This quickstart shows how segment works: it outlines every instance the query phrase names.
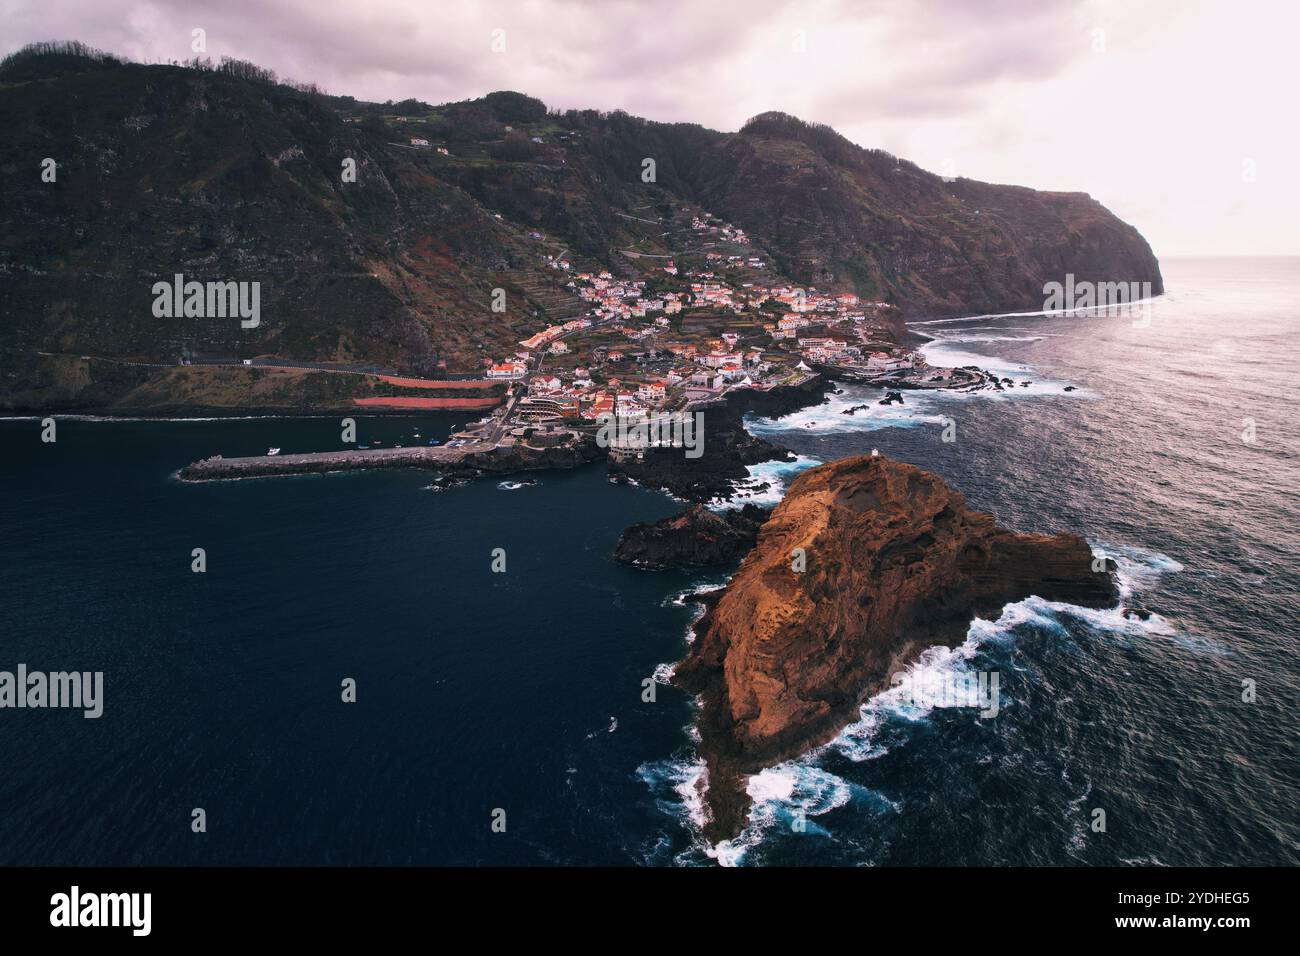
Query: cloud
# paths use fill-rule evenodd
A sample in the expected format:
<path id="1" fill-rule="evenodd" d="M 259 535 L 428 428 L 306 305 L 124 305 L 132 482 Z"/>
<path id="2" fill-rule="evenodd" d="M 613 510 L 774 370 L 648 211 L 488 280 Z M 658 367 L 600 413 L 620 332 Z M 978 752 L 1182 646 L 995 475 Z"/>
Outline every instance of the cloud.
<path id="1" fill-rule="evenodd" d="M 1300 85 L 1290 40 L 1300 28 L 1300 8 L 1276 4 L 1267 15 L 1237 8 L 1236 0 L 1200 0 L 1179 5 L 1178 18 L 1156 0 L 511 0 L 99 0 L 0 0 L 0 16 L 10 48 L 35 40 L 76 39 L 132 58 L 155 62 L 190 58 L 191 29 L 206 29 L 210 56 L 234 55 L 333 92 L 379 101 L 416 97 L 436 104 L 511 88 L 539 98 L 554 108 L 621 109 L 656 120 L 692 122 L 732 131 L 754 114 L 777 109 L 832 126 L 864 146 L 880 147 L 936 170 L 953 161 L 959 174 L 992 181 L 1087 190 L 1121 215 L 1151 215 L 1153 244 L 1185 251 L 1248 251 L 1253 229 L 1259 251 L 1298 251 L 1293 224 L 1300 215 L 1300 196 L 1289 175 L 1262 176 L 1244 199 L 1236 172 L 1244 155 L 1256 158 L 1262 170 L 1290 170 L 1300 145 L 1284 93 Z M 491 50 L 494 30 L 504 30 L 504 51 Z M 1150 214 L 1152 196 L 1178 196 Z M 1093 51 L 1094 30 L 1104 30 L 1105 51 Z"/>
<path id="2" fill-rule="evenodd" d="M 12 0 L 1 4 L 12 40 L 76 39 L 147 61 L 189 58 L 192 29 L 205 29 L 209 54 L 237 56 L 336 92 L 380 100 L 416 97 L 436 102 L 473 97 L 496 89 L 515 88 L 562 107 L 643 109 L 657 119 L 699 121 L 734 129 L 753 113 L 794 100 L 826 113 L 809 118 L 831 123 L 918 112 L 950 115 L 978 104 L 984 89 L 998 80 L 1036 79 L 1060 67 L 1069 46 L 1060 26 L 1081 0 L 995 0 L 976 14 L 965 0 L 921 0 L 919 5 L 847 0 L 775 3 L 675 0 L 646 3 L 631 0 L 432 4 L 418 0 L 368 0 L 364 3 L 293 0 L 101 0 L 94 6 Z M 493 35 L 503 37 L 504 51 L 492 52 Z M 795 33 L 803 34 L 804 50 L 796 50 Z"/>

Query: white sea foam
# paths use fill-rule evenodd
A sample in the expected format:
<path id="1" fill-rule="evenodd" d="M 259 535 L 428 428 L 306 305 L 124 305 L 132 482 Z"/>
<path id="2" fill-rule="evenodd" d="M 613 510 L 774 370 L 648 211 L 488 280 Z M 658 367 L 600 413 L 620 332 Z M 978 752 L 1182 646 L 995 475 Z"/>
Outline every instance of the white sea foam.
<path id="1" fill-rule="evenodd" d="M 973 326 L 959 330 L 960 335 L 967 335 L 977 332 L 988 332 L 1002 334 L 1009 332 L 1034 332 L 1034 340 L 1046 337 L 1062 337 L 1063 333 L 1041 331 L 1040 329 L 1024 326 Z M 949 341 L 953 340 L 953 336 L 939 335 L 935 337 Z"/>
<path id="2" fill-rule="evenodd" d="M 749 503 L 771 508 L 780 503 L 791 480 L 803 471 L 822 463 L 819 459 L 799 454 L 794 461 L 773 461 L 747 466 L 750 477 L 734 483 L 735 492 L 730 500 L 716 499 L 708 505 L 715 510 L 738 509 Z"/>
<path id="3" fill-rule="evenodd" d="M 975 366 L 999 378 L 1010 378 L 1016 383 L 1001 390 L 985 389 L 973 392 L 948 391 L 940 394 L 961 397 L 1016 398 L 1049 395 L 1066 395 L 1077 398 L 1096 398 L 1094 394 L 1071 382 L 1045 378 L 1028 364 L 958 348 L 952 343 L 963 344 L 964 340 L 960 337 L 949 338 L 943 337 L 923 345 L 920 350 L 932 366 L 959 368 L 969 366 Z M 982 340 L 972 338 L 968 341 L 996 341 L 1000 339 L 991 338 Z M 1028 386 L 1021 386 L 1021 381 L 1030 381 Z M 1074 389 L 1066 393 L 1066 387 Z"/>
<path id="4" fill-rule="evenodd" d="M 1098 545 L 1095 552 L 1113 558 L 1118 566 L 1117 577 L 1119 582 L 1121 599 L 1129 597 L 1135 592 L 1152 586 L 1157 578 L 1164 574 L 1184 571 L 1184 566 L 1176 560 L 1168 556 L 1136 547 Z"/>
<path id="5" fill-rule="evenodd" d="M 1133 300 L 1120 306 L 1106 305 L 1083 309 L 1069 309 L 990 313 L 959 317 L 909 322 L 908 326 L 924 326 L 945 325 L 999 318 L 1058 318 L 1063 317 L 1082 318 L 1104 318 L 1113 317 L 1116 308 L 1127 310 L 1140 305 L 1155 302 L 1155 296 Z"/>
<path id="6" fill-rule="evenodd" d="M 960 335 L 958 336 L 949 336 L 942 339 L 946 343 L 959 343 L 963 344 L 995 342 L 1033 342 L 1042 341 L 1043 335 L 1027 336 L 987 335 Z"/>
<path id="7" fill-rule="evenodd" d="M 1027 625 L 1065 636 L 1068 632 L 1061 618 L 1079 619 L 1096 630 L 1134 638 L 1180 635 L 1171 622 L 1155 613 L 1145 620 L 1126 615 L 1122 606 L 1098 610 L 1033 597 L 1006 605 L 996 620 L 974 618 L 962 644 L 952 648 L 941 646 L 927 648 L 903 673 L 897 683 L 861 704 L 858 720 L 846 726 L 834 740 L 802 757 L 749 777 L 748 791 L 755 802 L 745 829 L 740 836 L 710 849 L 709 855 L 725 866 L 740 863 L 779 819 L 789 822 L 800 807 L 811 817 L 845 803 L 856 787 L 817 765 L 831 751 L 854 762 L 876 759 L 889 751 L 880 739 L 883 726 L 889 721 L 913 723 L 925 720 L 936 709 L 967 708 L 973 719 L 979 719 L 979 710 L 960 698 L 916 692 L 919 688 L 947 686 L 968 680 L 972 674 L 971 663 L 980 647 L 992 642 L 1014 639 L 1016 630 Z M 1104 549 L 1120 566 L 1120 577 L 1149 583 L 1160 575 L 1183 570 L 1177 561 L 1165 555 L 1136 548 Z M 897 806 L 875 793 L 876 798 L 896 810 Z M 1005 707 L 1009 700 L 1002 694 L 998 706 Z"/>
<path id="8" fill-rule="evenodd" d="M 636 769 L 638 777 L 647 785 L 661 810 L 677 819 L 697 836 L 693 847 L 679 856 L 678 862 L 698 862 L 707 857 L 726 867 L 744 863 L 745 855 L 775 827 L 791 828 L 802 815 L 804 834 L 827 834 L 813 819 L 846 804 L 855 797 L 886 811 L 896 809 L 895 805 L 881 796 L 849 782 L 821 768 L 802 762 L 790 762 L 766 769 L 750 778 L 747 788 L 753 807 L 745 830 L 736 838 L 711 846 L 698 838 L 709 818 L 703 795 L 707 786 L 707 768 L 702 759 L 692 756 L 645 763 Z"/>
<path id="9" fill-rule="evenodd" d="M 919 349 L 930 365 L 938 368 L 976 366 L 1000 380 L 1010 379 L 1013 384 L 966 390 L 956 389 L 899 389 L 904 402 L 881 405 L 880 400 L 889 388 L 848 383 L 836 394 L 828 395 L 826 401 L 777 418 L 746 417 L 746 427 L 752 434 L 775 436 L 793 433 L 818 436 L 825 440 L 832 434 L 874 431 L 887 428 L 915 428 L 930 425 L 941 427 L 947 424 L 950 403 L 986 399 L 1011 399 L 1057 396 L 1077 398 L 1097 398 L 1095 394 L 1073 383 L 1044 377 L 1030 365 L 960 348 L 964 344 L 1038 341 L 1048 332 L 1025 336 L 1002 334 L 1013 329 L 972 327 L 947 335 L 938 335 Z M 937 321 L 933 324 L 980 321 L 994 316 L 979 316 Z M 761 495 L 762 503 L 778 503 L 782 492 Z M 750 476 L 767 475 L 757 470 L 766 466 L 754 466 Z M 780 463 L 768 463 L 777 465 L 777 477 L 781 477 Z M 743 504 L 746 499 L 740 497 L 735 504 Z M 991 333 L 984 335 L 970 334 L 977 331 Z"/>
<path id="10" fill-rule="evenodd" d="M 745 830 L 738 836 L 706 849 L 706 854 L 724 866 L 734 866 L 743 862 L 748 852 L 762 841 L 765 835 L 778 826 L 791 830 L 802 813 L 804 835 L 827 832 L 812 820 L 848 803 L 857 792 L 866 793 L 862 789 L 823 769 L 804 762 L 788 762 L 764 770 L 748 779 L 747 791 L 753 803 Z"/>
<path id="11" fill-rule="evenodd" d="M 778 419 L 755 418 L 746 420 L 746 428 L 756 435 L 773 435 L 794 432 L 818 435 L 862 431 L 872 431 L 893 427 L 913 428 L 926 424 L 941 424 L 943 416 L 936 411 L 931 393 L 905 390 L 903 404 L 879 405 L 884 393 L 880 389 L 857 385 L 845 385 L 840 394 L 830 395 L 825 403 L 805 408 Z M 852 415 L 845 413 L 850 409 L 855 409 Z"/>
<path id="12" fill-rule="evenodd" d="M 706 824 L 707 816 L 703 799 L 704 786 L 707 779 L 707 769 L 703 759 L 693 756 L 688 759 L 676 759 L 648 762 L 637 768 L 637 775 L 649 787 L 661 810 L 679 818 L 684 823 L 697 832 Z M 672 799 L 667 798 L 669 793 L 673 795 Z"/>
<path id="13" fill-rule="evenodd" d="M 693 643 L 697 636 L 695 628 L 706 613 L 706 605 L 694 599 L 695 595 L 706 593 L 714 593 L 725 589 L 727 581 L 714 584 L 700 584 L 680 592 L 665 602 L 663 606 L 693 606 L 694 610 L 689 624 L 686 629 L 685 638 L 687 644 Z"/>
<path id="14" fill-rule="evenodd" d="M 944 340 L 937 340 L 922 347 L 928 362 L 935 367 L 976 366 L 1000 379 L 1010 379 L 1014 383 L 1001 388 L 986 387 L 971 391 L 955 389 L 901 389 L 902 404 L 881 405 L 880 400 L 889 389 L 850 383 L 843 385 L 839 394 L 829 395 L 824 403 L 802 409 L 777 419 L 747 418 L 746 427 L 753 434 L 771 436 L 794 433 L 822 436 L 854 432 L 868 432 L 888 428 L 913 428 L 945 425 L 953 403 L 987 399 L 1014 399 L 1053 396 L 1092 398 L 1097 397 L 1085 388 L 1064 381 L 1044 378 L 1028 365 L 962 350 Z M 1011 337 L 999 337 L 986 341 L 1007 340 Z"/>
<path id="15" fill-rule="evenodd" d="M 928 648 L 902 672 L 894 685 L 869 699 L 860 706 L 859 719 L 845 727 L 833 741 L 802 759 L 817 760 L 826 750 L 832 750 L 855 762 L 874 759 L 888 752 L 888 748 L 879 742 L 879 732 L 889 718 L 914 722 L 924 719 L 935 709 L 967 707 L 968 703 L 957 696 L 929 692 L 933 689 L 962 685 L 972 673 L 969 664 L 981 642 L 1030 619 L 1037 620 L 1037 615 L 1018 605 L 1011 605 L 996 623 L 975 619 L 968 631 L 967 639 L 955 648 L 940 646 Z M 972 706 L 972 715 L 979 712 Z"/>
<path id="16" fill-rule="evenodd" d="M 695 599 L 696 595 L 716 592 L 725 588 L 728 582 L 726 580 L 719 582 L 709 582 L 697 584 L 670 595 L 664 602 L 664 606 L 673 606 L 680 607 L 698 603 Z"/>

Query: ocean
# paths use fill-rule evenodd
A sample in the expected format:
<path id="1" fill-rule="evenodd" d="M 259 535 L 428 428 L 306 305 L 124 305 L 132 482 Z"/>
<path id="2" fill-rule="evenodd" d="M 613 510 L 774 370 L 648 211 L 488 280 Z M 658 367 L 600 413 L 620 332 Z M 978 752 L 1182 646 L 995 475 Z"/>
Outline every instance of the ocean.
<path id="1" fill-rule="evenodd" d="M 753 816 L 740 838 L 714 847 L 699 841 L 692 701 L 666 682 L 697 613 L 682 595 L 726 582 L 727 573 L 627 569 L 610 558 L 621 530 L 680 508 L 664 493 L 608 482 L 603 466 L 433 491 L 424 472 L 380 472 L 184 485 L 173 474 L 196 457 L 340 448 L 337 420 L 58 421 L 57 442 L 43 444 L 38 420 L 0 421 L 0 669 L 103 671 L 103 716 L 86 720 L 78 710 L 0 709 L 0 865 L 224 864 L 1003 865 L 1233 865 L 1300 863 L 1297 625 L 1300 615 L 1296 368 L 1300 366 L 1300 259 L 1182 260 L 1163 262 L 1167 291 L 1136 324 L 1130 316 L 995 316 L 919 324 L 932 364 L 977 364 L 1014 380 L 1004 393 L 905 394 L 903 406 L 877 406 L 880 392 L 850 385 L 821 405 L 749 427 L 797 452 L 797 462 L 755 466 L 748 499 L 772 503 L 798 469 L 873 449 L 934 471 L 1006 526 L 1023 531 L 1075 530 L 1119 562 L 1130 616 L 1029 600 L 1008 606 L 998 621 L 975 620 L 961 648 L 928 652 L 913 676 L 997 672 L 998 715 L 879 694 L 830 745 L 752 777 Z M 445 437 L 464 417 L 360 418 L 360 442 L 409 443 Z M 193 548 L 205 549 L 206 572 L 191 571 Z M 194 809 L 205 811 L 206 832 L 193 832 Z M 505 572 L 492 571 L 496 548 L 505 549 Z"/>

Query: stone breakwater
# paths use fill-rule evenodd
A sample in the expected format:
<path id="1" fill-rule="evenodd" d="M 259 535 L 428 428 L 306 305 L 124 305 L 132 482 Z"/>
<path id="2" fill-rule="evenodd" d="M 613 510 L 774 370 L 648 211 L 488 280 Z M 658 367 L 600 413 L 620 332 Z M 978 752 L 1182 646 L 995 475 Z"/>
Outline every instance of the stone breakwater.
<path id="1" fill-rule="evenodd" d="M 578 467 L 598 459 L 604 454 L 589 441 L 575 439 L 563 444 L 546 447 L 535 447 L 523 441 L 495 444 L 480 443 L 453 448 L 441 446 L 337 451 L 267 456 L 226 458 L 216 455 L 181 468 L 178 477 L 185 481 L 207 481 L 394 468 L 414 468 L 434 471 L 444 475 L 469 476 L 481 474 L 503 474 L 519 471 Z"/>

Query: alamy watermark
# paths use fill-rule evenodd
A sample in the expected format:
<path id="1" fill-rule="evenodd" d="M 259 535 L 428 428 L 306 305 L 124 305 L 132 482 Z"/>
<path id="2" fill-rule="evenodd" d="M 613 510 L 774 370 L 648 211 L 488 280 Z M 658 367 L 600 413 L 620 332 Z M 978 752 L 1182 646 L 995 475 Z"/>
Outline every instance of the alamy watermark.
<path id="1" fill-rule="evenodd" d="M 58 928 L 101 927 L 130 928 L 135 937 L 149 936 L 151 930 L 151 892 L 112 893 L 83 892 L 79 886 L 74 884 L 67 893 L 57 893 L 51 896 L 50 926 Z"/>
<path id="2" fill-rule="evenodd" d="M 239 317 L 241 327 L 245 329 L 257 328 L 260 323 L 260 282 L 236 281 L 215 281 L 201 282 L 194 280 L 186 282 L 182 273 L 176 273 L 171 283 L 160 281 L 153 284 L 152 291 L 154 296 L 153 315 L 159 318 L 216 318 Z"/>
<path id="3" fill-rule="evenodd" d="M 15 672 L 0 671 L 0 708 L 59 708 L 82 709 L 84 718 L 93 719 L 100 717 L 103 712 L 103 672 L 54 672 L 28 671 L 27 665 L 19 663 Z"/>
<path id="4" fill-rule="evenodd" d="M 1043 311 L 1070 314 L 1094 313 L 1102 315 L 1131 315 L 1135 317 L 1134 326 L 1145 327 L 1150 322 L 1150 301 L 1152 297 L 1152 286 L 1149 281 L 1109 282 L 1077 281 L 1073 273 L 1067 273 L 1064 282 L 1051 281 L 1043 284 L 1044 303 Z"/>
<path id="5" fill-rule="evenodd" d="M 657 448 L 683 448 L 687 459 L 699 459 L 703 454 L 703 431 L 704 413 L 665 413 L 646 416 L 623 416 L 607 414 L 598 416 L 596 440 L 598 447 L 625 452 Z"/>
<path id="6" fill-rule="evenodd" d="M 999 694 L 1000 676 L 998 671 L 959 672 L 941 671 L 902 671 L 891 675 L 891 687 L 901 690 L 906 701 L 921 709 L 962 707 L 978 709 L 980 718 L 996 717 L 1000 709 L 1000 698 Z"/>

